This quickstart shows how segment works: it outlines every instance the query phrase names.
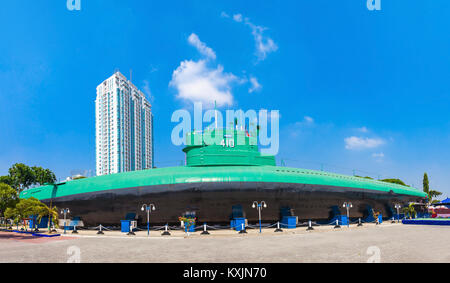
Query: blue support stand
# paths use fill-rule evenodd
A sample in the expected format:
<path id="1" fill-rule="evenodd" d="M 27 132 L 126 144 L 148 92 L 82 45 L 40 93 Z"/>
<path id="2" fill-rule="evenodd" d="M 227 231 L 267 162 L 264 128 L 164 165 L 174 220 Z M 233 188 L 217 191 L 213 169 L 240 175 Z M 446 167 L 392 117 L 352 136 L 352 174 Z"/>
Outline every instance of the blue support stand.
<path id="1" fill-rule="evenodd" d="M 184 229 L 184 230 L 187 234 L 187 232 L 192 233 L 196 232 L 195 231 L 195 225 L 191 225 L 189 228 L 189 232 L 188 229 L 188 228 L 185 224 Z"/>
<path id="2" fill-rule="evenodd" d="M 346 215 L 340 215 L 338 218 L 340 225 L 344 225 L 345 226 L 349 225 L 349 220 Z"/>
<path id="3" fill-rule="evenodd" d="M 37 216 L 32 216 L 30 220 L 30 227 L 32 227 L 37 229 L 42 228 L 42 229 L 47 228 L 48 228 L 48 218 L 47 216 L 43 217 L 42 218 L 40 222 L 37 221 Z"/>
<path id="4" fill-rule="evenodd" d="M 243 230 L 245 230 L 246 222 L 246 218 L 235 218 L 231 220 L 230 227 L 235 230 L 239 232 Z"/>
<path id="5" fill-rule="evenodd" d="M 378 217 L 378 223 L 376 224 L 381 224 L 383 221 L 383 217 L 381 213 Z"/>
<path id="6" fill-rule="evenodd" d="M 281 222 L 285 228 L 290 229 L 295 229 L 297 227 L 298 217 L 296 216 L 284 216 Z"/>
<path id="7" fill-rule="evenodd" d="M 130 232 L 131 220 L 121 220 L 121 232 L 125 233 L 129 233 Z"/>
<path id="8" fill-rule="evenodd" d="M 335 225 L 337 220 L 337 223 L 338 225 L 335 226 L 340 226 L 342 225 L 347 226 L 349 222 L 348 223 L 348 219 L 346 215 L 337 215 L 331 220 L 330 224 Z M 341 227 L 336 227 L 339 228 Z"/>

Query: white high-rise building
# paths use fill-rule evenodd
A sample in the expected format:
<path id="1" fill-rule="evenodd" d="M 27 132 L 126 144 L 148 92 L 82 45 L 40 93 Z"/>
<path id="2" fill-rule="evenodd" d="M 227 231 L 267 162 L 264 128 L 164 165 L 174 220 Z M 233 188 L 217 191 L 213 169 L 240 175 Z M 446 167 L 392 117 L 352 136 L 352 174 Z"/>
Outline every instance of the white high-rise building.
<path id="1" fill-rule="evenodd" d="M 129 81 L 120 72 L 116 72 L 115 74 L 103 82 L 97 87 L 96 110 L 96 171 L 97 175 L 104 175 L 130 171 L 148 169 L 153 167 L 153 117 L 151 111 L 151 105 L 140 90 Z"/>

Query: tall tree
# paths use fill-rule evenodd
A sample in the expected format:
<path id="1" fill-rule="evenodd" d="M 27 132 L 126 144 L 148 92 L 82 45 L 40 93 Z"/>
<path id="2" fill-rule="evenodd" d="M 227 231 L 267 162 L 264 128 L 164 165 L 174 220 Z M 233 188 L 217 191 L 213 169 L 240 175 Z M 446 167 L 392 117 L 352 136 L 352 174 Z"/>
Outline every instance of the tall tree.
<path id="1" fill-rule="evenodd" d="M 16 191 L 8 185 L 3 183 L 0 183 L 0 216 L 4 216 L 4 214 L 7 208 L 14 208 L 18 200 Z"/>
<path id="2" fill-rule="evenodd" d="M 34 173 L 32 169 L 26 165 L 21 163 L 15 163 L 9 170 L 9 174 L 11 178 L 12 182 L 12 187 L 16 189 L 19 193 L 30 186 L 35 183 L 35 177 Z"/>
<path id="3" fill-rule="evenodd" d="M 423 182 L 423 191 L 428 194 L 429 190 L 429 181 L 427 173 L 424 173 Z"/>
<path id="4" fill-rule="evenodd" d="M 10 176 L 8 175 L 4 176 L 0 176 L 0 183 L 6 184 L 10 186 L 12 185 L 12 180 Z"/>
<path id="5" fill-rule="evenodd" d="M 31 168 L 34 173 L 35 177 L 35 184 L 43 185 L 46 183 L 55 183 L 56 181 L 56 177 L 54 173 L 49 169 L 45 169 L 41 167 L 37 167 L 35 166 Z"/>
<path id="6" fill-rule="evenodd" d="M 385 179 L 380 181 L 385 182 L 397 184 L 405 186 L 407 186 L 402 180 L 398 179 Z"/>

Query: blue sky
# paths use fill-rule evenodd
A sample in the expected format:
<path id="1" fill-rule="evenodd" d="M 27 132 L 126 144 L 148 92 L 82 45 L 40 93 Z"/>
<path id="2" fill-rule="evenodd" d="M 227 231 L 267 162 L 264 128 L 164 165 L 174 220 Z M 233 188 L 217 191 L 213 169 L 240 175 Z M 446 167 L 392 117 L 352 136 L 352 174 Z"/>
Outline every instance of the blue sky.
<path id="1" fill-rule="evenodd" d="M 278 162 L 284 161 L 289 166 L 319 169 L 349 174 L 355 169 L 357 174 L 383 178 L 398 177 L 417 187 L 421 187 L 423 173 L 428 172 L 432 187 L 450 196 L 450 133 L 449 111 L 450 105 L 450 39 L 448 35 L 450 2 L 446 0 L 420 1 L 382 1 L 382 11 L 368 11 L 365 0 L 317 1 L 159 1 L 81 0 L 81 11 L 68 11 L 65 0 L 48 0 L 34 1 L 3 1 L 0 16 L 1 35 L 0 58 L 0 174 L 5 174 L 12 163 L 19 162 L 52 168 L 59 178 L 65 178 L 75 170 L 95 170 L 95 113 L 94 104 L 96 86 L 118 69 L 129 77 L 129 70 L 133 69 L 133 82 L 147 93 L 153 104 L 156 166 L 162 167 L 178 165 L 184 158 L 180 148 L 171 144 L 170 137 L 174 124 L 169 121 L 174 110 L 189 107 L 189 97 L 205 98 L 205 90 L 212 90 L 217 99 L 222 99 L 221 109 L 267 109 L 280 111 L 281 142 Z M 208 77 L 203 89 L 188 81 Z"/>

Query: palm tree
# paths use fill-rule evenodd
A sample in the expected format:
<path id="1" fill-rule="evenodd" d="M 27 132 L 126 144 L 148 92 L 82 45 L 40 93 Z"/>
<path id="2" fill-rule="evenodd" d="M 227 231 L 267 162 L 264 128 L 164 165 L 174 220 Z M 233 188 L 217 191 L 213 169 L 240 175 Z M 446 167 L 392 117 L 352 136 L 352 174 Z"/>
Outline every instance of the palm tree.
<path id="1" fill-rule="evenodd" d="M 428 194 L 429 203 L 433 204 L 435 203 L 439 203 L 439 200 L 435 199 L 432 199 L 439 196 L 443 193 L 435 190 L 429 190 L 427 194 Z"/>
<path id="2" fill-rule="evenodd" d="M 38 215 L 39 215 L 38 218 L 39 223 L 41 222 L 42 218 L 48 216 L 48 227 L 49 235 L 51 232 L 51 228 L 50 228 L 52 221 L 56 227 L 59 227 L 58 222 L 58 216 L 59 216 L 58 212 L 57 207 L 48 207 L 47 205 L 43 204 L 42 205 L 40 208 Z"/>
<path id="3" fill-rule="evenodd" d="M 417 214 L 413 205 L 415 204 L 411 203 L 410 203 L 408 207 L 404 207 L 403 210 L 404 214 L 405 212 L 405 218 L 407 213 L 408 215 L 409 213 L 409 217 L 411 220 L 413 215 L 414 215 L 414 219 L 415 218 Z"/>
<path id="4" fill-rule="evenodd" d="M 439 202 L 438 200 L 434 199 L 432 199 L 439 196 L 443 194 L 442 193 L 438 191 L 434 190 L 431 190 L 429 186 L 429 181 L 427 173 L 424 174 L 423 183 L 423 191 L 427 194 L 428 198 L 428 207 L 431 204 Z"/>

